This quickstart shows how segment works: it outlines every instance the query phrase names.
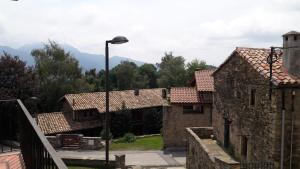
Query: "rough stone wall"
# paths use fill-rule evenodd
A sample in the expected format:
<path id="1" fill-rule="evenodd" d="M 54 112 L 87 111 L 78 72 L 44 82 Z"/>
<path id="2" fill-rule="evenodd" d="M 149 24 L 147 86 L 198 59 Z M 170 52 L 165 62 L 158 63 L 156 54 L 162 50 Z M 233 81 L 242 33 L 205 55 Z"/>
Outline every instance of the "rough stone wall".
<path id="1" fill-rule="evenodd" d="M 103 140 L 99 137 L 82 137 L 82 135 L 80 135 L 81 138 L 80 145 L 79 149 L 82 150 L 98 150 L 104 147 L 103 143 L 102 142 Z M 46 137 L 50 143 L 55 149 L 59 149 L 63 147 L 62 146 L 61 134 L 59 134 L 55 136 L 46 136 Z"/>
<path id="2" fill-rule="evenodd" d="M 84 137 L 81 139 L 80 148 L 80 149 L 87 150 L 95 150 L 103 148 L 104 146 L 102 142 L 103 140 L 102 141 L 101 137 Z"/>
<path id="3" fill-rule="evenodd" d="M 285 118 L 284 149 L 284 167 L 287 168 L 291 167 L 294 168 L 300 168 L 300 120 L 299 116 L 300 110 L 300 89 L 292 88 L 284 88 L 284 98 Z M 277 104 L 277 111 L 279 112 L 275 119 L 276 127 L 275 143 L 276 147 L 274 147 L 274 160 L 280 161 L 281 146 L 281 141 L 282 119 L 282 89 L 276 89 Z M 277 165 L 278 167 L 280 163 L 278 161 Z M 293 102 L 293 98 L 294 96 L 294 101 Z"/>
<path id="4" fill-rule="evenodd" d="M 295 89 L 294 104 L 293 122 L 294 126 L 293 130 L 294 136 L 293 134 L 293 139 L 292 143 L 293 147 L 292 151 L 293 150 L 291 154 L 292 154 L 292 167 L 295 168 L 300 168 L 300 89 Z"/>
<path id="5" fill-rule="evenodd" d="M 163 114 L 163 133 L 164 147 L 167 148 L 186 148 L 186 140 L 187 140 L 185 128 L 190 127 L 206 127 L 211 126 L 211 104 L 208 104 L 204 105 L 204 113 L 183 113 L 183 109 L 182 105 L 179 105 L 173 104 L 165 110 Z"/>
<path id="6" fill-rule="evenodd" d="M 190 128 L 186 129 L 187 131 L 188 144 L 187 149 L 186 168 L 189 169 L 240 169 L 240 164 L 237 162 L 231 162 L 229 163 L 217 158 L 212 157 L 205 146 L 201 143 L 201 139 L 205 139 L 210 138 L 211 135 L 213 135 L 213 128 L 211 127 L 205 127 L 201 128 Z"/>
<path id="7" fill-rule="evenodd" d="M 285 97 L 284 101 L 285 109 L 284 161 L 284 165 L 287 169 L 291 163 L 293 168 L 300 168 L 300 118 L 298 118 L 300 111 L 300 90 L 296 88 L 290 88 L 285 86 L 284 88 L 274 88 L 271 102 L 269 99 L 269 89 L 268 80 L 264 78 L 245 61 L 238 56 L 234 56 L 231 60 L 229 60 L 215 76 L 215 87 L 213 111 L 213 125 L 217 139 L 221 143 L 223 143 L 224 137 L 224 114 L 228 114 L 228 117 L 231 122 L 230 127 L 230 142 L 231 146 L 229 148 L 237 159 L 245 160 L 274 161 L 276 169 L 280 167 L 282 116 L 282 90 L 284 90 Z M 248 144 L 247 158 L 241 157 L 241 141 L 242 135 L 248 139 Z M 254 107 L 250 105 L 250 89 L 256 89 L 256 102 Z M 292 99 L 294 92 L 294 105 Z M 294 112 L 292 108 L 294 106 Z"/>
<path id="8" fill-rule="evenodd" d="M 202 146 L 200 142 L 200 138 L 192 131 L 187 131 L 187 135 L 188 143 L 187 148 L 186 167 L 188 169 L 215 169 L 215 164 L 210 158 L 208 154 Z M 212 130 L 210 130 L 210 131 L 212 135 Z"/>
<path id="9" fill-rule="evenodd" d="M 273 91 L 273 95 L 272 106 L 271 106 L 268 93 L 269 91 L 268 81 L 248 64 L 246 61 L 238 56 L 233 56 L 214 76 L 215 87 L 213 111 L 213 125 L 217 139 L 223 145 L 224 137 L 224 114 L 231 121 L 230 128 L 230 145 L 228 149 L 237 159 L 246 160 L 253 160 L 268 161 L 273 160 L 277 155 L 274 150 L 278 148 L 278 144 L 275 140 L 276 135 L 280 134 L 275 124 L 279 114 L 277 106 L 277 102 L 276 91 Z M 241 143 L 242 137 L 247 137 L 247 158 L 241 156 Z M 256 89 L 255 105 L 250 105 L 250 93 L 251 89 Z"/>

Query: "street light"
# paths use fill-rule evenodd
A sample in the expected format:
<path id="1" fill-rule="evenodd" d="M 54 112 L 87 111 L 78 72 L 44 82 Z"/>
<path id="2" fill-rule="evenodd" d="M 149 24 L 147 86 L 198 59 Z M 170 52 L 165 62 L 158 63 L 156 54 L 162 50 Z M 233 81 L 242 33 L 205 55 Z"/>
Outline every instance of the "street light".
<path id="1" fill-rule="evenodd" d="M 114 44 L 122 44 L 128 42 L 128 40 L 126 37 L 122 36 L 117 36 L 111 40 L 107 40 L 105 46 L 105 78 L 106 83 L 105 87 L 106 97 L 106 105 L 105 124 L 105 134 L 106 138 L 105 142 L 106 162 L 106 168 L 110 167 L 109 166 L 109 136 L 110 128 L 109 130 L 110 125 L 110 121 L 109 106 L 109 46 L 108 48 L 109 43 Z"/>

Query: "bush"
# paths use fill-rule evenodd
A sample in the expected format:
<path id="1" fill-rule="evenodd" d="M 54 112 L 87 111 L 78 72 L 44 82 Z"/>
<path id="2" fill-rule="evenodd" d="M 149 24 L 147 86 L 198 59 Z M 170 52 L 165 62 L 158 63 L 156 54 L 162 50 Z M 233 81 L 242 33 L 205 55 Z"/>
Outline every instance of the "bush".
<path id="1" fill-rule="evenodd" d="M 106 133 L 104 128 L 101 132 L 100 136 L 102 140 L 106 140 Z M 111 131 L 109 134 L 109 139 L 112 139 L 113 137 Z"/>
<path id="2" fill-rule="evenodd" d="M 136 141 L 136 136 L 132 133 L 127 133 L 123 136 L 122 141 L 128 143 L 132 143 Z"/>

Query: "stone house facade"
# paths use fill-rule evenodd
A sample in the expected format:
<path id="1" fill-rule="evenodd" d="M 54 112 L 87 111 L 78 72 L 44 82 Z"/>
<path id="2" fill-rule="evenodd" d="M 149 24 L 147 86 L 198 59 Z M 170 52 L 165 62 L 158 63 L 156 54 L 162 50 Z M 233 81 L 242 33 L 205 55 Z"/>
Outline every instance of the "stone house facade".
<path id="1" fill-rule="evenodd" d="M 195 72 L 195 77 L 192 83 L 192 87 L 175 87 L 171 88 L 170 93 L 170 106 L 164 111 L 163 118 L 163 130 L 164 148 L 186 148 L 186 134 L 185 127 L 202 126 L 206 127 L 212 125 L 212 99 L 213 83 L 213 79 L 211 75 L 214 70 L 203 70 Z"/>
<path id="2" fill-rule="evenodd" d="M 296 117 L 300 112 L 300 75 L 300 33 L 296 32 L 289 32 L 283 36 L 283 47 L 278 50 L 273 50 L 272 75 L 270 79 L 270 67 L 269 63 L 271 54 L 271 49 L 253 48 L 236 48 L 226 61 L 213 73 L 215 91 L 213 95 L 213 114 L 212 116 L 213 136 L 217 143 L 225 149 L 227 153 L 239 161 L 244 162 L 254 161 L 259 162 L 269 162 L 273 163 L 275 169 L 283 168 L 300 168 L 300 119 Z M 187 158 L 190 164 L 196 162 L 191 159 Z"/>

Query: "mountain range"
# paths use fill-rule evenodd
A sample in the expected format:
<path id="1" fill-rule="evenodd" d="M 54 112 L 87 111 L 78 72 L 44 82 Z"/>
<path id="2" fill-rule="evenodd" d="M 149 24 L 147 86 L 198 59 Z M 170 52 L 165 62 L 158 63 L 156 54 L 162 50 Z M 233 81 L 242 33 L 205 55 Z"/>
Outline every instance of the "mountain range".
<path id="1" fill-rule="evenodd" d="M 80 65 L 84 70 L 88 70 L 94 68 L 98 70 L 104 69 L 105 67 L 105 56 L 101 54 L 94 54 L 83 52 L 70 45 L 66 44 L 60 46 L 65 49 L 66 52 L 70 52 L 72 56 L 78 60 Z M 41 43 L 34 43 L 32 44 L 27 44 L 19 48 L 14 48 L 7 46 L 0 46 L 0 55 L 4 52 L 6 52 L 14 56 L 18 56 L 19 58 L 27 63 L 27 65 L 32 66 L 34 65 L 34 60 L 30 52 L 34 49 L 38 49 L 43 48 L 43 44 Z M 110 68 L 112 68 L 121 63 L 121 61 L 129 61 L 133 62 L 139 66 L 145 63 L 140 61 L 134 60 L 126 57 L 116 56 L 112 56 L 114 57 L 110 57 L 109 64 L 110 62 Z"/>

